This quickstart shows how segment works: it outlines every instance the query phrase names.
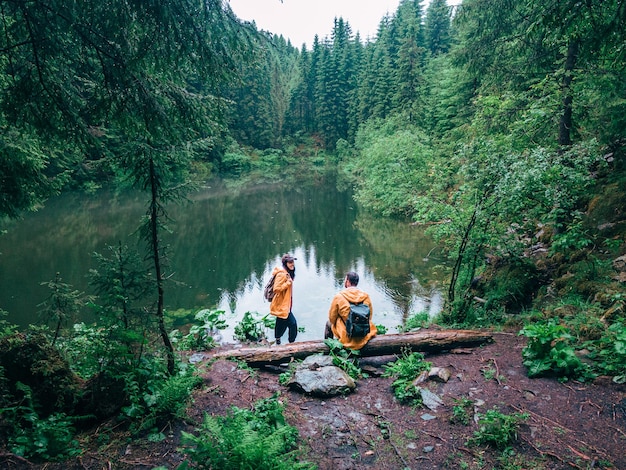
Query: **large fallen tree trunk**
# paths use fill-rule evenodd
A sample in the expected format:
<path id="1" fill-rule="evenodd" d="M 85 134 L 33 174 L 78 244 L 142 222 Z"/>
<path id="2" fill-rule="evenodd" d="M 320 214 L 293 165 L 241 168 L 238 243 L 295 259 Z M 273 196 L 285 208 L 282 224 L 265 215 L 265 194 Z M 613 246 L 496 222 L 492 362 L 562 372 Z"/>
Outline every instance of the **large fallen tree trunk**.
<path id="1" fill-rule="evenodd" d="M 417 332 L 379 335 L 370 340 L 367 345 L 360 350 L 360 357 L 366 357 L 399 354 L 406 350 L 424 352 L 438 352 L 463 347 L 471 347 L 480 345 L 492 340 L 492 336 L 486 332 L 471 330 L 422 330 Z M 247 348 L 243 348 L 221 351 L 211 356 L 210 359 L 234 359 L 242 361 L 252 366 L 256 366 L 285 363 L 292 359 L 302 359 L 313 354 L 330 352 L 322 339 L 313 341 L 297 342 L 280 346 Z"/>

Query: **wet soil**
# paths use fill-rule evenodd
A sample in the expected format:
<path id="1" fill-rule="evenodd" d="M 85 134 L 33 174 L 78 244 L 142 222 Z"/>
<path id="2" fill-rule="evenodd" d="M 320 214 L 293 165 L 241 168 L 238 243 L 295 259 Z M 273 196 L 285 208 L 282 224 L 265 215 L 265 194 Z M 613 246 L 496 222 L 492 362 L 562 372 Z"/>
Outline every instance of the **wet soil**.
<path id="1" fill-rule="evenodd" d="M 352 469 L 580 469 L 605 468 L 626 469 L 626 387 L 612 382 L 610 378 L 600 377 L 592 383 L 560 382 L 552 378 L 528 379 L 521 355 L 526 340 L 513 331 L 493 333 L 494 342 L 478 348 L 450 351 L 425 357 L 433 365 L 450 369 L 451 377 L 446 383 L 430 381 L 425 386 L 445 402 L 435 410 L 401 404 L 393 396 L 390 378 L 381 377 L 383 365 L 395 359 L 389 356 L 361 360 L 361 367 L 370 371 L 370 378 L 357 380 L 357 390 L 349 395 L 323 399 L 305 395 L 280 385 L 278 379 L 281 368 L 241 369 L 234 362 L 220 360 L 205 368 L 205 385 L 195 392 L 193 405 L 188 410 L 189 422 L 176 424 L 163 430 L 168 438 L 160 442 L 131 439 L 121 431 L 96 429 L 82 437 L 84 445 L 90 449 L 79 458 L 62 464 L 34 465 L 11 456 L 0 457 L 0 467 L 11 469 L 25 468 L 68 469 L 150 469 L 160 466 L 174 470 L 184 459 L 179 450 L 181 431 L 193 432 L 195 423 L 200 422 L 204 414 L 223 415 L 231 405 L 246 409 L 259 399 L 269 397 L 278 391 L 284 404 L 286 421 L 299 429 L 303 458 L 316 464 L 319 469 L 345 470 Z M 517 439 L 508 452 L 486 445 L 475 445 L 470 440 L 478 429 L 476 418 L 495 408 L 502 414 L 526 413 L 528 417 L 519 426 Z M 469 401 L 467 425 L 454 419 L 454 408 Z"/>

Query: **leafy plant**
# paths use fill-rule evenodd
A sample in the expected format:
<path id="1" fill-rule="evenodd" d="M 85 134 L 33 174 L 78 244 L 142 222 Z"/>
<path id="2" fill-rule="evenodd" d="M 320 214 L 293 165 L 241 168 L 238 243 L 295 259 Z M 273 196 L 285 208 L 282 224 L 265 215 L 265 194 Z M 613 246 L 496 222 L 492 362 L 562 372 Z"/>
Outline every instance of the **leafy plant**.
<path id="1" fill-rule="evenodd" d="M 227 469 L 238 469 L 251 468 L 262 470 L 315 469 L 315 465 L 309 462 L 299 460 L 298 441 L 298 430 L 286 423 L 283 414 L 284 406 L 278 399 L 278 393 L 271 397 L 257 401 L 250 411 L 232 406 L 226 416 L 210 416 L 205 413 L 204 422 L 192 433 L 182 432 L 182 442 L 184 447 L 180 450 L 189 458 L 178 469 L 188 469 L 190 462 L 195 468 L 204 469 L 222 468 Z"/>
<path id="2" fill-rule="evenodd" d="M 237 369 L 240 370 L 248 372 L 249 376 L 251 377 L 255 377 L 257 373 L 257 371 L 246 363 L 245 361 L 235 358 L 230 358 L 229 360 L 237 364 Z"/>
<path id="3" fill-rule="evenodd" d="M 17 329 L 17 325 L 12 324 L 6 321 L 5 317 L 9 314 L 0 308 L 0 339 L 6 336 L 13 334 Z"/>
<path id="4" fill-rule="evenodd" d="M 219 330 L 224 329 L 228 326 L 222 316 L 226 313 L 222 310 L 203 309 L 195 314 L 194 319 L 200 323 L 195 324 L 190 327 L 188 334 L 184 335 L 178 330 L 175 330 L 170 333 L 172 343 L 180 350 L 209 350 L 216 346 L 215 336 L 217 335 Z"/>
<path id="5" fill-rule="evenodd" d="M 266 338 L 265 329 L 270 323 L 273 320 L 269 318 L 269 314 L 259 319 L 254 313 L 248 311 L 244 313 L 241 321 L 235 326 L 234 333 L 234 338 L 242 342 L 258 342 Z"/>
<path id="6" fill-rule="evenodd" d="M 460 399 L 454 399 L 455 404 L 452 409 L 452 415 L 450 418 L 450 422 L 455 423 L 459 423 L 464 425 L 468 425 L 470 421 L 471 414 L 470 413 L 473 408 L 473 401 L 468 398 L 462 398 Z"/>
<path id="7" fill-rule="evenodd" d="M 430 323 L 430 317 L 428 312 L 419 312 L 411 316 L 406 320 L 405 324 L 397 328 L 401 332 L 406 332 L 425 327 Z"/>
<path id="8" fill-rule="evenodd" d="M 514 413 L 510 415 L 503 414 L 495 408 L 487 411 L 484 415 L 480 415 L 478 422 L 479 429 L 474 432 L 474 437 L 467 443 L 473 445 L 480 445 L 482 444 L 491 445 L 499 449 L 503 449 L 510 445 L 518 436 L 517 432 L 520 424 L 530 416 L 526 413 Z"/>
<path id="9" fill-rule="evenodd" d="M 61 329 L 63 325 L 73 320 L 80 310 L 86 303 L 87 298 L 84 293 L 73 289 L 71 285 L 63 282 L 60 276 L 60 273 L 56 273 L 55 279 L 51 281 L 40 283 L 50 289 L 50 294 L 46 300 L 38 305 L 40 315 L 44 321 L 52 323 L 54 331 L 54 336 L 52 340 L 53 345 L 59 337 Z"/>
<path id="10" fill-rule="evenodd" d="M 41 418 L 33 405 L 31 388 L 18 382 L 16 388 L 23 393 L 23 399 L 21 403 L 0 409 L 4 419 L 13 424 L 12 434 L 9 440 L 9 446 L 12 452 L 23 457 L 54 461 L 60 461 L 80 455 L 81 451 L 75 436 L 75 430 L 73 425 L 76 419 L 68 416 L 63 413 L 53 413 L 45 418 Z"/>
<path id="11" fill-rule="evenodd" d="M 290 362 L 286 371 L 279 374 L 279 384 L 283 385 L 287 385 L 293 376 L 299 364 L 303 361 L 297 359 Z"/>
<path id="12" fill-rule="evenodd" d="M 150 363 L 146 363 L 144 367 L 128 373 L 125 377 L 126 393 L 131 404 L 122 409 L 124 415 L 131 420 L 131 431 L 136 432 L 151 430 L 156 426 L 172 419 L 182 417 L 191 397 L 191 391 L 202 382 L 202 378 L 194 373 L 194 369 L 190 367 L 173 376 L 160 369 L 159 364 L 156 359 Z"/>
<path id="13" fill-rule="evenodd" d="M 626 383 L 626 324 L 621 321 L 615 321 L 606 331 L 606 332 L 600 340 L 587 343 L 587 346 L 591 351 L 590 357 L 596 361 L 596 367 L 601 373 L 613 376 L 613 381 L 617 383 Z"/>
<path id="14" fill-rule="evenodd" d="M 344 347 L 342 343 L 337 339 L 329 338 L 324 341 L 325 345 L 329 347 L 329 354 L 333 360 L 333 364 L 346 372 L 351 377 L 356 380 L 356 379 L 368 376 L 362 372 L 362 371 L 358 365 L 358 358 L 360 354 L 358 350 L 354 350 Z"/>
<path id="15" fill-rule="evenodd" d="M 523 363 L 528 369 L 529 378 L 549 375 L 566 378 L 589 378 L 590 374 L 589 368 L 576 355 L 574 349 L 570 344 L 572 337 L 565 326 L 558 324 L 553 318 L 545 322 L 539 322 L 527 326 L 518 333 L 529 338 L 527 345 L 522 351 Z"/>
<path id="16" fill-rule="evenodd" d="M 406 349 L 402 351 L 402 356 L 395 361 L 384 366 L 385 371 L 382 377 L 391 377 L 395 378 L 392 387 L 395 397 L 402 402 L 418 406 L 422 404 L 422 401 L 420 389 L 413 384 L 414 381 L 422 372 L 430 370 L 432 363 L 424 361 L 424 355 L 418 352 L 411 352 Z"/>

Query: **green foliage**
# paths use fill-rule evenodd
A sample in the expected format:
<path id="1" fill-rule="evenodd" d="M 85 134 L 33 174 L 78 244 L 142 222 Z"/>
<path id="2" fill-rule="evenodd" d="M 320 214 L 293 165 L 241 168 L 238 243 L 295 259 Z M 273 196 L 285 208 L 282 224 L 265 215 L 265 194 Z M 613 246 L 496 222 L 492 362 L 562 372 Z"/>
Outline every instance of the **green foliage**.
<path id="1" fill-rule="evenodd" d="M 288 366 L 288 370 L 279 374 L 279 384 L 284 385 L 288 384 L 292 378 L 298 365 L 303 361 L 301 360 L 292 360 Z"/>
<path id="2" fill-rule="evenodd" d="M 22 210 L 31 210 L 43 199 L 57 192 L 68 179 L 69 174 L 63 174 L 63 169 L 58 166 L 58 162 L 63 160 L 63 155 L 53 148 L 53 143 L 48 144 L 43 137 L 38 136 L 32 129 L 27 127 L 22 129 L 14 125 L 8 124 L 4 117 L 0 115 L 0 125 L 3 131 L 0 137 L 0 173 L 3 183 L 0 193 L 0 217 L 18 218 Z"/>
<path id="3" fill-rule="evenodd" d="M 383 335 L 387 333 L 387 327 L 381 324 L 377 324 L 376 327 L 377 331 L 377 335 Z"/>
<path id="4" fill-rule="evenodd" d="M 17 325 L 11 324 L 7 322 L 5 318 L 9 313 L 0 308 L 0 340 L 4 337 L 9 336 L 15 333 L 17 329 Z"/>
<path id="5" fill-rule="evenodd" d="M 454 399 L 454 404 L 452 410 L 452 415 L 450 418 L 450 422 L 455 423 L 459 423 L 467 426 L 470 422 L 471 417 L 473 413 L 473 409 L 474 403 L 471 399 L 467 398 L 462 398 L 460 399 Z"/>
<path id="6" fill-rule="evenodd" d="M 407 318 L 405 324 L 398 327 L 399 332 L 407 332 L 417 330 L 425 327 L 429 324 L 431 320 L 428 312 L 419 312 L 414 314 Z"/>
<path id="7" fill-rule="evenodd" d="M 83 378 L 88 379 L 103 371 L 112 370 L 125 371 L 133 361 L 132 355 L 129 356 L 127 348 L 112 339 L 118 334 L 119 326 L 112 326 L 108 328 L 103 328 L 93 325 L 89 326 L 84 323 L 76 323 L 70 336 L 61 338 L 57 344 L 59 349 L 68 359 L 73 371 Z M 122 335 L 127 340 L 131 340 L 132 335 Z M 141 342 L 141 337 L 136 337 L 137 342 Z"/>
<path id="8" fill-rule="evenodd" d="M 398 119 L 391 122 L 373 123 L 362 128 L 357 139 L 357 146 L 360 150 L 358 158 L 350 161 L 345 167 L 358 187 L 354 198 L 368 208 L 385 215 L 407 215 L 415 212 L 415 198 L 427 189 L 428 175 L 432 170 L 431 150 L 427 143 L 427 138 L 409 124 Z"/>
<path id="9" fill-rule="evenodd" d="M 317 467 L 311 463 L 299 460 L 298 441 L 298 430 L 286 423 L 283 414 L 284 406 L 278 399 L 278 393 L 271 397 L 257 401 L 251 410 L 232 407 L 226 416 L 216 417 L 205 415 L 203 423 L 196 429 L 195 433 L 182 432 L 183 452 L 195 468 L 206 469 L 220 468 L 227 469 L 236 469 L 253 468 L 261 470 L 313 469 Z M 178 468 L 187 468 L 187 462 Z"/>
<path id="10" fill-rule="evenodd" d="M 209 350 L 215 347 L 217 343 L 215 342 L 214 337 L 220 329 L 224 329 L 228 326 L 222 317 L 225 312 L 221 310 L 202 309 L 195 314 L 194 318 L 198 323 L 191 326 L 188 333 L 184 336 L 179 330 L 175 330 L 170 333 L 171 340 L 178 350 L 197 350 L 195 351 Z"/>
<path id="11" fill-rule="evenodd" d="M 173 419 L 182 418 L 190 401 L 192 390 L 202 383 L 202 378 L 194 373 L 194 368 L 189 368 L 173 376 L 159 372 L 157 364 L 155 362 L 156 369 L 147 367 L 126 375 L 125 380 L 127 398 L 131 405 L 122 408 L 124 415 L 131 419 L 131 431 L 135 433 L 148 430 L 153 430 L 167 422 Z"/>
<path id="12" fill-rule="evenodd" d="M 344 347 L 342 343 L 338 340 L 333 338 L 324 339 L 324 343 L 329 349 L 329 354 L 332 358 L 333 364 L 343 370 L 352 378 L 356 380 L 362 377 L 367 377 L 367 374 L 364 374 L 358 365 L 358 360 L 360 353 L 358 350 L 354 350 Z"/>
<path id="13" fill-rule="evenodd" d="M 480 445 L 484 444 L 493 446 L 499 449 L 504 449 L 513 443 L 518 437 L 518 429 L 521 423 L 530 417 L 527 413 L 515 413 L 508 415 L 502 413 L 494 408 L 479 416 L 478 425 L 479 429 L 474 432 L 474 436 L 468 443 L 472 445 Z"/>
<path id="14" fill-rule="evenodd" d="M 237 364 L 237 368 L 238 370 L 242 370 L 248 372 L 249 376 L 252 377 L 256 376 L 256 372 L 257 373 L 255 369 L 248 365 L 248 363 L 242 360 L 234 358 L 233 358 L 228 359 L 236 364 Z"/>
<path id="15" fill-rule="evenodd" d="M 256 312 L 250 312 L 248 311 L 244 313 L 241 321 L 235 326 L 234 333 L 234 338 L 242 342 L 259 342 L 266 338 L 265 328 L 271 327 L 273 320 L 268 314 L 259 318 L 258 313 Z"/>
<path id="16" fill-rule="evenodd" d="M 622 319 L 611 324 L 603 336 L 598 341 L 591 341 L 585 344 L 591 351 L 590 357 L 596 361 L 595 366 L 600 373 L 613 376 L 613 381 L 621 384 L 626 383 L 626 322 Z"/>
<path id="17" fill-rule="evenodd" d="M 0 64 L 0 125 L 4 130 L 0 145 L 0 171 L 3 183 L 0 189 L 0 214 L 14 216 L 22 210 L 31 208 L 64 185 L 71 177 L 75 182 L 96 177 L 97 171 L 109 172 L 115 158 L 121 157 L 130 147 L 157 148 L 178 151 L 185 148 L 196 154 L 207 152 L 214 146 L 224 115 L 224 100 L 217 88 L 235 74 L 235 58 L 239 61 L 248 49 L 247 31 L 221 2 L 210 0 L 201 4 L 187 0 L 175 0 L 162 5 L 115 0 L 111 5 L 86 2 L 69 6 L 66 2 L 54 0 L 46 5 L 32 4 L 16 5 L 3 3 Z M 146 152 L 130 152 L 135 158 Z"/>
<path id="18" fill-rule="evenodd" d="M 577 356 L 571 344 L 572 337 L 566 327 L 551 318 L 550 320 L 527 325 L 518 333 L 529 338 L 527 344 L 522 351 L 523 363 L 528 369 L 529 378 L 550 375 L 563 378 L 590 379 L 590 370 Z"/>
<path id="19" fill-rule="evenodd" d="M 148 323 L 145 305 L 149 298 L 152 288 L 152 282 L 146 265 L 137 251 L 119 243 L 117 246 L 107 246 L 106 256 L 98 252 L 92 254 L 96 266 L 89 271 L 89 283 L 97 295 L 98 303 L 93 305 L 96 314 L 100 325 L 121 326 L 124 330 L 135 329 L 140 329 Z"/>
<path id="20" fill-rule="evenodd" d="M 62 327 L 73 320 L 80 310 L 86 303 L 86 297 L 84 293 L 72 289 L 71 285 L 63 283 L 59 273 L 56 273 L 55 279 L 41 284 L 46 286 L 50 289 L 50 293 L 47 299 L 39 305 L 39 312 L 45 322 L 51 322 L 54 329 L 54 336 L 52 342 L 54 344 L 59 336 Z"/>
<path id="21" fill-rule="evenodd" d="M 60 461 L 80 455 L 81 451 L 75 436 L 74 424 L 76 419 L 68 416 L 63 413 L 53 413 L 45 417 L 40 416 L 33 403 L 31 388 L 18 382 L 16 386 L 17 390 L 22 393 L 23 398 L 20 403 L 11 405 L 0 409 L 4 420 L 12 425 L 12 431 L 8 440 L 8 444 L 12 452 L 23 457 L 52 461 Z"/>
<path id="22" fill-rule="evenodd" d="M 424 355 L 418 352 L 411 352 L 408 350 L 404 350 L 399 358 L 395 362 L 384 365 L 385 372 L 382 377 L 391 377 L 395 379 L 392 383 L 392 388 L 395 396 L 400 402 L 419 406 L 422 404 L 420 388 L 413 384 L 414 381 L 422 372 L 430 370 L 432 363 L 424 360 Z"/>

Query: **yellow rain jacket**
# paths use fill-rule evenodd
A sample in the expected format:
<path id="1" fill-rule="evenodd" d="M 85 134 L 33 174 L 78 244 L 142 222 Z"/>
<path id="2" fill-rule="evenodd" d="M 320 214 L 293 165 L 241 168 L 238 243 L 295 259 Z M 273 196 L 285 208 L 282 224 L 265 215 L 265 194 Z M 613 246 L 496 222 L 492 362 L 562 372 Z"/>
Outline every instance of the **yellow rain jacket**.
<path id="1" fill-rule="evenodd" d="M 281 267 L 275 267 L 272 273 L 272 276 L 276 275 L 273 288 L 275 295 L 270 305 L 270 313 L 278 318 L 287 319 L 292 308 L 292 287 L 293 281 L 287 271 Z"/>
<path id="2" fill-rule="evenodd" d="M 371 300 L 368 294 L 355 287 L 349 287 L 334 296 L 329 311 L 329 320 L 333 334 L 345 347 L 356 350 L 360 349 L 372 338 L 377 335 L 377 330 L 372 320 L 373 316 L 373 309 Z M 350 302 L 355 303 L 364 303 L 370 307 L 370 332 L 365 337 L 359 338 L 349 338 L 347 332 L 346 323 L 350 310 Z"/>

